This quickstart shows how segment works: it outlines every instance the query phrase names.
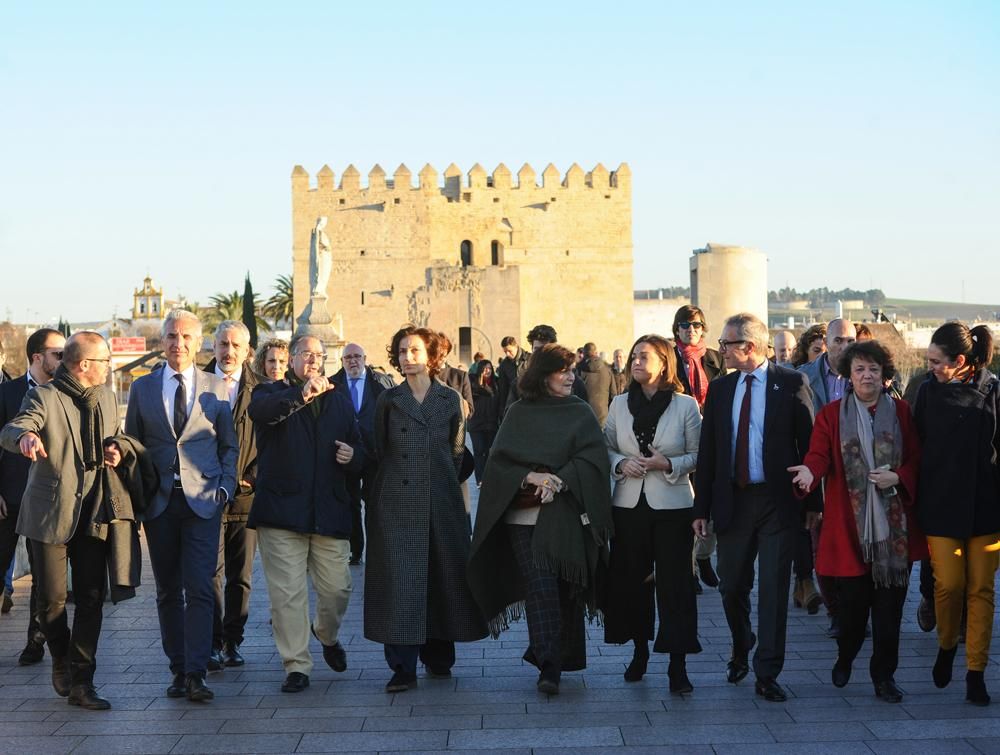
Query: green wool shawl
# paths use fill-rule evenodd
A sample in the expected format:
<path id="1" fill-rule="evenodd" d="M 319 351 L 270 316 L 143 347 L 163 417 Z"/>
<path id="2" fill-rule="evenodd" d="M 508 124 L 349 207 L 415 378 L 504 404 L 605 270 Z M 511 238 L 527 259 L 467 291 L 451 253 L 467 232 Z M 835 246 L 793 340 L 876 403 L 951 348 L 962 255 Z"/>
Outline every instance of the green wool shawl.
<path id="1" fill-rule="evenodd" d="M 600 619 L 597 577 L 599 570 L 607 567 L 608 545 L 613 533 L 609 463 L 607 447 L 599 424 L 589 405 L 573 397 L 518 401 L 507 411 L 492 446 L 483 478 L 467 574 L 470 587 L 494 637 L 523 615 L 526 586 L 515 561 L 504 521 L 505 513 L 526 474 L 544 465 L 562 480 L 568 489 L 556 494 L 554 500 L 541 507 L 531 542 L 535 565 L 553 573 L 573 587 L 574 597 L 586 607 L 589 617 Z"/>

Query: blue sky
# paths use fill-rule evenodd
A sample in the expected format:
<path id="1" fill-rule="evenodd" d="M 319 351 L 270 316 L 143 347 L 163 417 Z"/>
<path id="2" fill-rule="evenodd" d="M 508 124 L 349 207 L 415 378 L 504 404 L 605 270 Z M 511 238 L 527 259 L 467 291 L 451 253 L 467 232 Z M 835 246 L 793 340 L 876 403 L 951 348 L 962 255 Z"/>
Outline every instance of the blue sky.
<path id="1" fill-rule="evenodd" d="M 291 167 L 301 162 L 312 175 L 327 162 L 339 176 L 350 162 L 365 174 L 376 161 L 390 173 L 403 161 L 415 173 L 428 161 L 442 173 L 448 163 L 546 167 L 631 164 L 636 281 L 643 287 L 687 284 L 689 251 L 709 241 L 755 246 L 769 254 L 770 286 L 881 287 L 891 296 L 996 303 L 1000 258 L 1000 3 L 509 3 L 463 7 L 441 3 L 209 3 L 5 3 L 0 17 L 0 317 L 94 319 L 131 307 L 131 290 L 148 271 L 171 294 L 205 302 L 211 294 L 240 287 L 246 269 L 266 296 L 273 277 L 290 269 L 290 182 Z"/>

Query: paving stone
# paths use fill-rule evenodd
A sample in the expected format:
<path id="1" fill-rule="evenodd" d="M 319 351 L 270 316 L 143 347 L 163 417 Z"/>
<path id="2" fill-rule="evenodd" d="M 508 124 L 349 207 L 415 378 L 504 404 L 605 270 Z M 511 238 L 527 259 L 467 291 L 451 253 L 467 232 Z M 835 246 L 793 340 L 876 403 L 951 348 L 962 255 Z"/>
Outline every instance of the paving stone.
<path id="1" fill-rule="evenodd" d="M 871 737 L 872 733 L 862 722 L 841 721 L 836 723 L 768 723 L 767 728 L 777 742 L 817 743 L 852 741 L 860 741 Z"/>
<path id="2" fill-rule="evenodd" d="M 171 753 L 289 753 L 294 752 L 302 738 L 302 734 L 263 734 L 241 735 L 226 734 L 228 735 L 183 735 L 172 750 Z"/>
<path id="3" fill-rule="evenodd" d="M 953 737 L 960 732 L 962 737 L 1000 737 L 1000 719 L 994 718 L 984 719 L 965 719 L 961 725 L 956 724 L 955 719 L 928 719 L 916 721 L 904 721 L 888 722 L 872 721 L 868 723 L 868 727 L 878 739 L 889 740 L 945 738 Z"/>
<path id="4" fill-rule="evenodd" d="M 448 749 L 448 731 L 419 731 L 417 732 L 389 732 L 318 734 L 304 734 L 296 752 L 342 752 L 346 750 L 368 751 L 419 750 L 424 749 L 438 751 Z"/>
<path id="5" fill-rule="evenodd" d="M 80 736 L 27 736 L 9 735 L 5 732 L 1 742 L 5 752 L 16 753 L 29 753 L 33 755 L 46 755 L 71 752 L 85 739 Z"/>
<path id="6" fill-rule="evenodd" d="M 955 755 L 965 753 L 975 753 L 982 752 L 968 741 L 953 736 L 948 738 L 892 741 L 870 741 L 866 742 L 871 751 L 879 755 Z M 981 750 L 993 753 L 1000 751 L 996 749 Z"/>
<path id="7" fill-rule="evenodd" d="M 613 746 L 622 744 L 622 735 L 618 727 L 600 727 L 572 728 L 540 728 L 467 730 L 451 732 L 448 742 L 449 749 L 465 750 L 478 748 L 487 749 L 514 747 L 580 747 Z"/>
<path id="8" fill-rule="evenodd" d="M 776 707 L 769 709 L 761 709 L 754 707 L 742 707 L 734 709 L 721 708 L 646 713 L 646 715 L 652 726 L 659 726 L 693 724 L 733 724 L 756 723 L 794 723 L 792 717 L 783 709 Z"/>
<path id="9" fill-rule="evenodd" d="M 73 751 L 74 755 L 92 754 L 97 755 L 126 755 L 134 753 L 136 755 L 156 755 L 162 753 L 169 753 L 180 739 L 180 735 L 151 735 L 147 736 L 127 735 L 102 735 L 100 736 L 87 736 Z"/>
<path id="10" fill-rule="evenodd" d="M 219 731 L 224 722 L 215 720 L 185 719 L 146 721 L 103 719 L 100 712 L 92 712 L 91 718 L 62 722 L 57 732 L 60 735 L 100 735 L 104 734 L 125 735 L 164 734 L 213 734 Z"/>
<path id="11" fill-rule="evenodd" d="M 690 724 L 673 724 L 668 726 L 654 726 L 646 728 L 622 727 L 621 732 L 626 745 L 646 745 L 671 744 L 675 745 L 741 743 L 773 743 L 775 740 L 763 724 L 744 724 L 739 726 L 725 725 Z"/>
<path id="12" fill-rule="evenodd" d="M 482 728 L 487 729 L 543 728 L 552 727 L 559 728 L 575 726 L 582 727 L 623 726 L 645 726 L 650 724 L 646 714 L 642 712 L 570 712 L 556 711 L 551 713 L 540 713 L 512 715 L 484 715 Z"/>
<path id="13" fill-rule="evenodd" d="M 268 717 L 260 718 L 246 716 L 225 721 L 217 733 L 226 734 L 294 733 L 315 732 L 319 733 L 334 732 L 356 732 L 361 730 L 366 720 L 362 717 L 341 717 L 329 715 L 325 717 L 274 718 Z"/>
<path id="14" fill-rule="evenodd" d="M 362 730 L 366 732 L 391 731 L 455 730 L 462 729 L 483 729 L 483 717 L 479 715 L 427 715 L 415 717 L 403 718 L 399 717 L 367 718 Z"/>
<path id="15" fill-rule="evenodd" d="M 798 743 L 791 744 L 787 743 L 763 744 L 733 744 L 715 745 L 714 752 L 719 755 L 871 755 L 871 750 L 862 742 L 846 742 Z"/>

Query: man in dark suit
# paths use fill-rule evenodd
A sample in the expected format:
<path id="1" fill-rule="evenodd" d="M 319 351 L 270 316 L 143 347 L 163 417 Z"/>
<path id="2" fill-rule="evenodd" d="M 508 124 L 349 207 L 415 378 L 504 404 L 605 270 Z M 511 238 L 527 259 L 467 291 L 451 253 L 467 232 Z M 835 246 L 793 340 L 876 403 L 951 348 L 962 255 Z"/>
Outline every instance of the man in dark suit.
<path id="1" fill-rule="evenodd" d="M 215 577 L 215 608 L 213 618 L 213 646 L 207 670 L 218 671 L 225 666 L 242 666 L 245 662 L 240 650 L 248 617 L 256 539 L 255 531 L 246 526 L 254 495 L 257 455 L 254 427 L 247 413 L 251 393 L 259 382 L 249 364 L 250 332 L 241 321 L 225 320 L 217 326 L 214 336 L 214 358 L 206 366 L 205 371 L 218 377 L 225 383 L 239 446 L 237 465 L 237 489 L 232 499 L 223 510 L 218 562 Z"/>
<path id="2" fill-rule="evenodd" d="M 463 401 L 466 419 L 474 413 L 474 399 L 471 386 L 471 380 L 467 371 L 449 365 L 445 363 L 438 374 L 437 379 L 458 392 Z M 445 361 L 451 352 L 453 347 L 452 343 L 445 333 L 438 332 Z"/>
<path id="3" fill-rule="evenodd" d="M 204 681 L 211 652 L 215 598 L 214 579 L 217 568 L 222 509 L 237 489 L 236 466 L 239 451 L 225 382 L 196 368 L 194 361 L 203 339 L 201 324 L 196 315 L 184 310 L 173 310 L 163 321 L 161 343 L 167 363 L 161 369 L 139 378 L 131 387 L 126 417 L 126 432 L 144 444 L 160 476 L 160 488 L 146 510 L 143 524 L 157 588 L 157 605 L 163 649 L 169 660 L 173 680 L 167 691 L 168 697 L 184 697 L 199 703 L 215 697 Z"/>
<path id="4" fill-rule="evenodd" d="M 515 385 L 519 375 L 526 366 L 531 354 L 521 349 L 513 336 L 504 336 L 501 341 L 501 346 L 504 356 L 498 364 L 496 371 L 497 397 L 497 406 L 501 416 L 506 408 L 510 392 Z"/>
<path id="5" fill-rule="evenodd" d="M 30 389 L 50 382 L 61 360 L 66 339 L 59 331 L 47 327 L 31 333 L 26 342 L 28 372 L 19 378 L 0 383 L 0 429 L 19 413 L 24 397 Z M 0 450 L 0 574 L 6 574 L 15 556 L 18 538 L 16 526 L 31 463 L 24 455 Z M 28 636 L 26 645 L 19 657 L 19 665 L 30 665 L 40 662 L 44 656 L 44 636 L 41 632 L 36 612 L 37 584 L 33 579 L 29 602 Z M 29 544 L 26 540 L 30 565 L 33 560 Z"/>
<path id="6" fill-rule="evenodd" d="M 374 425 L 375 407 L 378 396 L 387 388 L 391 388 L 393 384 L 388 375 L 377 373 L 366 364 L 366 353 L 360 345 L 351 342 L 345 346 L 341 357 L 342 367 L 332 378 L 334 385 L 345 387 L 352 402 L 366 452 L 364 465 L 360 473 L 344 472 L 351 503 L 352 528 L 350 565 L 361 565 L 365 542 L 363 519 L 362 499 L 366 499 L 377 472 Z"/>
<path id="7" fill-rule="evenodd" d="M 815 496 L 804 503 L 795 496 L 788 467 L 800 464 L 808 449 L 813 420 L 812 398 L 807 384 L 799 373 L 767 362 L 768 331 L 765 323 L 745 312 L 727 319 L 720 343 L 726 366 L 734 372 L 712 383 L 705 403 L 697 469 L 693 527 L 698 538 L 705 537 L 709 519 L 714 520 L 718 541 L 718 565 L 724 609 L 732 635 L 733 649 L 726 678 L 735 684 L 749 673 L 748 654 L 757 639 L 751 630 L 749 595 L 754 582 L 754 560 L 759 558 L 758 621 L 759 642 L 753 660 L 757 694 L 771 702 L 785 701 L 786 694 L 776 680 L 783 668 L 792 552 L 803 506 L 819 508 Z"/>
<path id="8" fill-rule="evenodd" d="M 110 370 L 110 351 L 104 339 L 97 333 L 85 331 L 74 334 L 63 346 L 62 362 L 49 383 L 28 390 L 18 414 L 0 430 L 0 442 L 7 453 L 20 453 L 32 462 L 19 512 L 17 531 L 29 539 L 33 562 L 33 579 L 38 582 L 37 613 L 52 656 L 52 684 L 58 695 L 68 698 L 68 704 L 92 710 L 107 710 L 111 703 L 97 695 L 93 683 L 107 581 L 108 538 L 100 536 L 100 521 L 107 527 L 109 498 L 102 486 L 102 472 L 107 458 L 103 442 L 118 430 L 118 413 L 114 394 L 106 384 Z M 67 560 L 71 568 L 75 615 L 70 629 L 66 608 L 67 586 Z"/>

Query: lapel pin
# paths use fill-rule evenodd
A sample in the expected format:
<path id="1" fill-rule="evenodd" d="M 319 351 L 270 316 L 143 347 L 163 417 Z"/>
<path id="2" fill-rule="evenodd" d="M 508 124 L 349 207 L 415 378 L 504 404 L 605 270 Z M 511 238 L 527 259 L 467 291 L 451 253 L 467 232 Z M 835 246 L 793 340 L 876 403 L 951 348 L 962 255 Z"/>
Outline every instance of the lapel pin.
<path id="1" fill-rule="evenodd" d="M 774 385 L 773 383 L 772 390 L 774 391 L 778 391 L 779 389 L 779 387 L 777 383 L 775 383 Z"/>

